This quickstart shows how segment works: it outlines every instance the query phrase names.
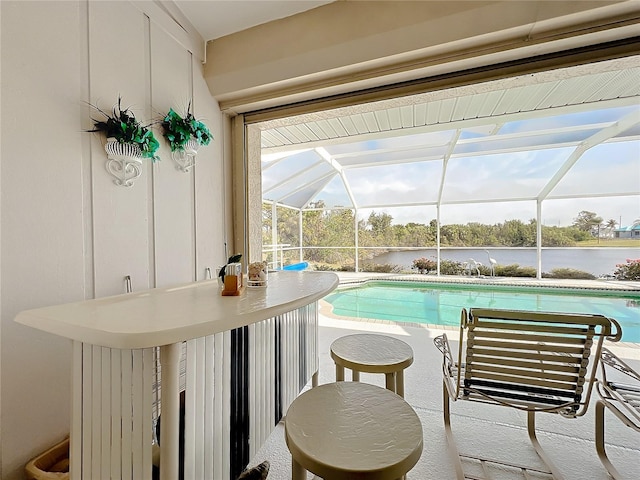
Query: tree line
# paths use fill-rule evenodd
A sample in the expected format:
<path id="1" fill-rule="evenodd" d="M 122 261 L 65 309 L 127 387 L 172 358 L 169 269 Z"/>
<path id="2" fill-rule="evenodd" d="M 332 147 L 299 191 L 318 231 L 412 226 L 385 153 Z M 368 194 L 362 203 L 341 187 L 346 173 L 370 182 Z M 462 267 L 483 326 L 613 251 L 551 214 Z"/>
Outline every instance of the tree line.
<path id="1" fill-rule="evenodd" d="M 319 263 L 338 264 L 353 258 L 353 249 L 331 249 L 319 247 L 355 247 L 355 219 L 353 210 L 343 209 L 321 210 L 324 206 L 323 202 L 318 202 L 312 206 L 318 210 L 307 210 L 302 213 L 302 244 L 305 248 L 305 259 Z M 463 224 L 448 224 L 440 226 L 440 245 L 444 247 L 535 247 L 537 222 L 534 218 L 526 222 L 519 220 L 509 220 L 491 225 L 474 222 Z M 393 217 L 387 213 L 372 211 L 368 218 L 357 221 L 358 235 L 358 244 L 365 258 L 370 258 L 381 251 L 367 251 L 366 247 L 422 247 L 426 248 L 435 247 L 437 242 L 437 222 L 434 218 L 427 224 L 412 222 L 404 224 L 393 224 Z M 602 219 L 592 212 L 583 211 L 579 213 L 571 226 L 542 226 L 542 247 L 571 247 L 582 241 L 593 238 L 594 227 L 603 228 Z M 278 244 L 300 245 L 299 232 L 299 213 L 294 210 L 277 207 Z M 263 207 L 263 243 L 272 244 L 272 213 L 270 204 Z"/>

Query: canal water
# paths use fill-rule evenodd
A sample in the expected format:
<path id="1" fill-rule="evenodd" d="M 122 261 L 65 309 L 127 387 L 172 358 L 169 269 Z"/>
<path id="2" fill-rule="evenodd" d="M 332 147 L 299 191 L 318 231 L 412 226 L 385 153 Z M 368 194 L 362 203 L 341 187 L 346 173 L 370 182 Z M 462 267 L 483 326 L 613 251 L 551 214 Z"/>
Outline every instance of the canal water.
<path id="1" fill-rule="evenodd" d="M 587 272 L 597 276 L 612 275 L 616 268 L 616 264 L 625 263 L 627 259 L 640 259 L 640 240 L 638 248 L 612 248 L 600 247 L 578 248 L 542 248 L 542 272 L 549 272 L 556 268 L 570 268 Z M 490 265 L 489 256 L 494 259 L 498 265 L 510 265 L 517 264 L 522 267 L 537 267 L 536 248 L 488 248 L 488 253 L 484 249 L 468 248 L 441 248 L 441 259 L 463 262 L 473 259 L 487 266 Z M 424 257 L 435 260 L 436 254 L 436 248 L 432 249 L 388 252 L 377 256 L 372 261 L 377 264 L 386 264 L 399 265 L 406 269 L 410 269 L 414 259 Z"/>

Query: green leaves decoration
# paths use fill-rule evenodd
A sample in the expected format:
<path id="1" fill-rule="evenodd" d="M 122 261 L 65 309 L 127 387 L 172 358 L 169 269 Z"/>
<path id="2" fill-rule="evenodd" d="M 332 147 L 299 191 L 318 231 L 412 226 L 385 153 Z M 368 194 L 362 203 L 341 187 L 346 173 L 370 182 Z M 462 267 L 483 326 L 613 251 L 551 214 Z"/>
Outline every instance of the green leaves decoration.
<path id="1" fill-rule="evenodd" d="M 129 108 L 122 109 L 121 104 L 121 98 L 119 96 L 117 105 L 113 107 L 112 113 L 108 113 L 91 104 L 89 105 L 105 117 L 104 120 L 91 119 L 94 121 L 94 129 L 87 132 L 103 132 L 107 138 L 115 138 L 119 143 L 128 144 L 137 144 L 141 151 L 142 157 L 154 160 L 160 160 L 156 153 L 159 147 L 159 143 L 151 130 L 149 130 L 150 125 L 142 125 L 135 117 Z"/>
<path id="2" fill-rule="evenodd" d="M 226 272 L 226 266 L 232 263 L 236 263 L 240 261 L 242 254 L 235 254 L 237 255 L 233 255 L 228 259 L 227 264 L 221 267 L 218 276 L 223 279 L 224 279 Z"/>
<path id="3" fill-rule="evenodd" d="M 161 123 L 164 130 L 164 135 L 170 145 L 171 151 L 183 150 L 188 140 L 192 137 L 201 145 L 208 145 L 212 139 L 212 135 L 207 127 L 203 122 L 196 120 L 191 111 L 191 101 L 188 107 L 186 116 L 183 118 L 171 108 Z"/>

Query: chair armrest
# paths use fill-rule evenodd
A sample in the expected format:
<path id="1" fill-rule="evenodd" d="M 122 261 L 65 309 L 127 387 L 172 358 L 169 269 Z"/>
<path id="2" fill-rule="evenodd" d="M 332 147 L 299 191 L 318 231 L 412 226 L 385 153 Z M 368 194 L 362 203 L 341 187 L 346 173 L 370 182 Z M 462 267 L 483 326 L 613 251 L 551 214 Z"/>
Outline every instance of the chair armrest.
<path id="1" fill-rule="evenodd" d="M 455 400 L 458 395 L 458 387 L 460 380 L 460 369 L 453 360 L 450 346 L 448 340 L 447 335 L 443 333 L 433 339 L 436 348 L 443 354 L 442 371 L 444 384 L 450 397 Z"/>
<path id="2" fill-rule="evenodd" d="M 640 432 L 640 374 L 623 361 L 608 349 L 603 348 L 601 355 L 601 364 L 602 378 L 598 380 L 597 386 L 596 390 L 606 405 L 627 425 Z M 629 379 L 629 383 L 623 383 L 616 380 L 612 381 L 607 378 L 607 369 L 610 374 L 612 369 L 616 370 L 627 376 L 623 380 Z"/>
<path id="3" fill-rule="evenodd" d="M 610 335 L 605 337 L 608 340 L 612 342 L 617 342 L 621 340 L 622 334 L 622 328 L 619 323 L 618 321 L 613 318 L 608 318 L 611 323 L 612 327 L 615 327 L 615 332 Z"/>
<path id="4" fill-rule="evenodd" d="M 603 377 L 602 381 L 607 382 L 607 367 L 612 368 L 630 377 L 636 381 L 639 386 L 640 384 L 640 374 L 622 360 L 607 348 L 603 348 L 601 354 L 601 366 Z"/>

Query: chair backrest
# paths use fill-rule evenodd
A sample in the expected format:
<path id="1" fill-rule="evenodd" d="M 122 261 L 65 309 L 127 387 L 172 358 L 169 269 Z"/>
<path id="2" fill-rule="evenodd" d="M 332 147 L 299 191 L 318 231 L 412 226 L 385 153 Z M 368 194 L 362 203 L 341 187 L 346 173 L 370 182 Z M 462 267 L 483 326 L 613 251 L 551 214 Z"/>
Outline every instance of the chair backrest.
<path id="1" fill-rule="evenodd" d="M 586 413 L 604 337 L 609 336 L 612 340 L 619 339 L 621 332 L 616 321 L 600 315 L 592 315 L 472 308 L 467 315 L 464 309 L 461 330 L 461 346 L 463 338 L 463 330 L 467 332 L 463 376 L 460 387 L 460 398 L 470 400 L 502 404 L 524 410 L 547 411 L 573 417 Z M 616 326 L 616 337 L 612 337 L 612 325 Z"/>

